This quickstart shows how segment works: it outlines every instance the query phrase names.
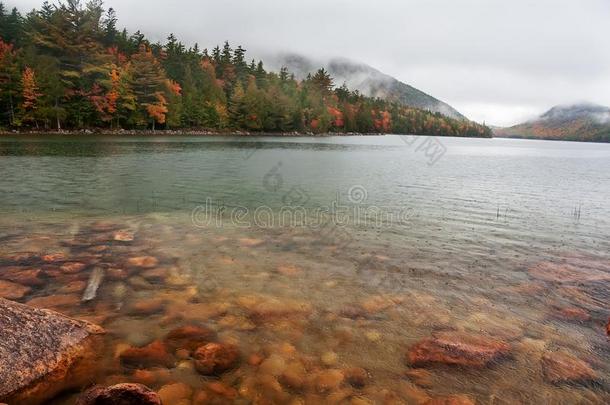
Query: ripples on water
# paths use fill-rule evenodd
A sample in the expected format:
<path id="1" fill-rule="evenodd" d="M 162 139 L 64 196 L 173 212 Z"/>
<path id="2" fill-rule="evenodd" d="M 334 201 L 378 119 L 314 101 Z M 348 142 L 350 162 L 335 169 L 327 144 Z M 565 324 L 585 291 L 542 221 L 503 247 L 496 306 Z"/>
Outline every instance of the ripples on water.
<path id="1" fill-rule="evenodd" d="M 43 282 L 20 299 L 102 324 L 109 331 L 100 374 L 91 378 L 100 383 L 142 380 L 142 375 L 115 358 L 125 345 L 144 346 L 182 325 L 196 323 L 212 328 L 220 341 L 237 343 L 242 353 L 241 366 L 216 378 L 200 376 L 187 353 L 166 371 L 153 366 L 147 383 L 157 390 L 170 382 L 183 382 L 217 402 L 283 403 L 300 400 L 309 403 L 424 403 L 431 397 L 464 394 L 481 403 L 607 403 L 610 399 L 610 351 L 605 326 L 609 316 L 610 276 L 610 145 L 513 140 L 442 139 L 448 152 L 431 167 L 424 156 L 395 137 L 287 138 L 100 138 L 0 139 L 0 255 L 1 265 L 41 268 Z M 319 228 L 278 226 L 241 228 L 231 224 L 226 211 L 222 227 L 192 222 L 192 210 L 210 200 L 214 207 L 269 208 L 276 213 L 288 202 L 296 202 L 310 213 L 338 202 L 352 209 L 349 192 L 356 185 L 366 191 L 360 208 L 375 207 L 388 212 L 409 212 L 403 220 L 377 226 L 364 222 Z M 433 336 L 446 336 L 459 342 L 462 336 L 492 338 L 509 345 L 509 352 L 483 367 L 408 363 L 407 352 Z M 585 362 L 595 376 L 567 383 L 548 381 L 543 359 L 559 351 Z M 85 305 L 77 302 L 94 267 L 104 268 L 106 275 L 95 300 Z M 349 378 L 327 388 L 319 381 L 355 367 L 367 370 L 363 388 Z M 84 262 L 88 267 L 72 275 L 59 271 L 64 260 Z M 150 255 L 159 261 L 148 270 L 136 266 L 128 259 Z M 60 252 L 66 257 L 45 264 L 40 255 Z M 127 230 L 127 238 L 116 239 L 119 230 Z M 69 394 L 57 403 L 71 403 L 73 396 Z M 223 381 L 224 392 L 210 382 Z"/>

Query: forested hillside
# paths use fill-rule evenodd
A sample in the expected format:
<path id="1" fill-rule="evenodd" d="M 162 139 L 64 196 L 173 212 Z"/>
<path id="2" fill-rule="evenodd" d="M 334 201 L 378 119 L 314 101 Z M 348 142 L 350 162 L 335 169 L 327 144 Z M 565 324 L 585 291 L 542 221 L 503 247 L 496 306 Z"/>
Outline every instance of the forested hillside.
<path id="1" fill-rule="evenodd" d="M 262 61 L 247 60 L 245 49 L 240 46 L 233 48 L 227 43 L 209 50 L 200 48 L 197 44 L 187 47 L 171 34 L 165 43 L 152 43 L 140 32 L 130 33 L 117 27 L 117 17 L 112 9 L 105 10 L 101 0 L 94 0 L 85 4 L 77 0 L 67 0 L 56 4 L 45 2 L 40 9 L 23 15 L 16 9 L 9 11 L 0 2 L 0 128 L 46 130 L 95 128 L 112 129 L 203 129 L 223 131 L 311 132 L 410 133 L 453 136 L 492 136 L 489 128 L 469 121 L 452 119 L 439 114 L 406 107 L 394 102 L 367 97 L 344 86 L 336 87 L 330 75 L 323 69 L 299 81 L 285 68 L 276 73 L 266 71 Z"/>

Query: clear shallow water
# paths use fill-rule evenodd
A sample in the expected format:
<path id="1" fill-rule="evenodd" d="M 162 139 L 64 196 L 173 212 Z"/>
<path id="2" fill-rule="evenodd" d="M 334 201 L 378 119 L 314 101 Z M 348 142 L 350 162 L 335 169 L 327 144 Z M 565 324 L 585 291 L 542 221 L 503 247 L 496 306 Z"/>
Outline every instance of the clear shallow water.
<path id="1" fill-rule="evenodd" d="M 279 138 L 119 138 L 113 137 L 0 139 L 0 253 L 6 259 L 18 252 L 41 254 L 61 252 L 70 260 L 83 262 L 89 266 L 77 274 L 57 276 L 59 264 L 41 264 L 39 258 L 20 265 L 42 267 L 44 281 L 19 301 L 60 295 L 70 303 L 55 309 L 101 323 L 109 331 L 102 369 L 95 382 L 136 381 L 134 370 L 115 359 L 116 348 L 126 343 L 142 346 L 185 324 L 200 323 L 216 331 L 218 340 L 238 343 L 242 353 L 242 366 L 221 376 L 219 380 L 238 391 L 232 399 L 217 393 L 209 394 L 212 401 L 262 402 L 358 400 L 416 403 L 441 395 L 466 394 L 479 403 L 604 403 L 609 401 L 610 350 L 604 327 L 609 317 L 610 273 L 610 145 L 519 140 L 440 139 L 447 152 L 432 165 L 417 141 L 410 146 L 399 137 Z M 511 345 L 510 355 L 484 368 L 425 365 L 427 382 L 413 377 L 404 356 L 415 344 L 443 330 L 499 339 Z M 298 388 L 288 387 L 282 375 L 246 361 L 251 354 L 301 364 L 312 378 L 327 369 L 365 368 L 369 376 L 364 388 L 355 388 L 345 381 L 328 392 L 310 381 Z M 553 384 L 544 378 L 541 358 L 559 349 L 587 362 L 596 375 L 594 383 Z M 185 382 L 195 390 L 206 390 L 211 379 L 193 371 L 190 357 L 169 369 L 150 384 L 156 389 L 170 382 Z M 95 301 L 78 305 L 62 296 L 75 297 L 95 266 L 107 271 Z M 128 259 L 140 256 L 157 257 L 162 276 L 132 266 Z M 162 299 L 162 307 L 148 315 L 138 314 L 133 305 L 152 298 Z M 133 241 L 115 241 L 116 230 L 133 232 Z M 285 220 L 286 206 L 305 215 Z M 120 278 L 112 269 L 125 270 Z"/>

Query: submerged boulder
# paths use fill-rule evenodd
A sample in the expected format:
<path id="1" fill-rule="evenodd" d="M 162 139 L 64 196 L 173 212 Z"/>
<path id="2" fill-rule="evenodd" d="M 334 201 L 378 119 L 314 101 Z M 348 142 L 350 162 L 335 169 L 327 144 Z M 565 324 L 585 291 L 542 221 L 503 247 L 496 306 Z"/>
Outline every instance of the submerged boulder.
<path id="1" fill-rule="evenodd" d="M 88 390 L 77 399 L 76 405 L 132 405 L 136 404 L 141 405 L 161 405 L 161 400 L 158 394 L 141 384 L 125 383 L 108 387 L 96 386 Z"/>
<path id="2" fill-rule="evenodd" d="M 238 363 L 240 355 L 239 350 L 236 345 L 219 343 L 209 343 L 204 346 L 198 348 L 194 354 L 195 363 L 195 367 L 198 372 L 204 375 L 213 375 L 222 373 L 231 369 Z"/>
<path id="3" fill-rule="evenodd" d="M 484 336 L 457 332 L 436 333 L 432 338 L 426 339 L 412 346 L 407 355 L 407 362 L 413 366 L 422 366 L 435 363 L 480 368 L 484 367 L 493 362 L 499 360 L 510 353 L 511 348 L 509 344 L 500 340 Z"/>
<path id="4" fill-rule="evenodd" d="M 543 376 L 546 381 L 553 384 L 570 383 L 579 383 L 593 381 L 597 378 L 596 374 L 588 363 L 576 357 L 569 353 L 562 351 L 557 351 L 553 352 L 547 352 L 543 355 L 541 360 Z"/>
<path id="5" fill-rule="evenodd" d="M 100 352 L 100 347 L 104 330 L 100 327 L 84 321 L 75 320 L 49 310 L 39 309 L 6 300 L 0 298 L 0 401 L 12 404 L 37 404 L 42 403 L 64 390 L 80 387 L 89 383 L 93 375 L 96 362 L 96 352 Z"/>
<path id="6" fill-rule="evenodd" d="M 0 298 L 6 298 L 11 300 L 22 299 L 25 295 L 30 294 L 31 288 L 10 281 L 0 280 Z"/>

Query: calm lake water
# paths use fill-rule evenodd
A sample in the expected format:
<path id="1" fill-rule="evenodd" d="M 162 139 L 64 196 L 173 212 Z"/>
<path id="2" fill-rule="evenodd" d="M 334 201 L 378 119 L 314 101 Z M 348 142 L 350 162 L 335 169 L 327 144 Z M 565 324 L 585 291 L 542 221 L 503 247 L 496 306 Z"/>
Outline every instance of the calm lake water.
<path id="1" fill-rule="evenodd" d="M 605 330 L 610 311 L 610 145 L 547 141 L 384 136 L 308 138 L 158 137 L 89 137 L 0 138 L 0 280 L 3 266 L 40 267 L 42 282 L 15 299 L 100 323 L 108 332 L 100 368 L 90 382 L 105 383 L 143 381 L 141 369 L 150 371 L 146 383 L 156 390 L 170 383 L 185 383 L 211 403 L 423 403 L 438 396 L 463 395 L 482 404 L 544 403 L 610 403 L 610 344 Z M 177 353 L 173 366 L 124 364 L 120 354 L 128 345 L 141 347 L 164 337 L 173 329 L 192 323 L 212 329 L 218 341 L 236 344 L 242 353 L 239 365 L 218 376 L 206 377 L 195 371 L 190 353 Z M 451 364 L 445 359 L 415 363 L 407 354 L 424 341 L 435 346 L 440 335 L 455 341 L 459 357 L 485 358 L 489 342 L 459 351 L 476 337 L 508 345 L 508 352 L 483 365 Z M 80 303 L 80 297 L 96 268 L 105 273 L 94 300 Z M 63 271 L 66 262 L 84 263 L 81 271 Z M 72 404 L 75 397 L 69 392 L 56 403 Z M 364 380 L 355 382 L 354 369 L 365 371 Z M 561 380 L 567 369 L 582 371 Z M 41 256 L 55 254 L 58 259 L 41 260 Z"/>

